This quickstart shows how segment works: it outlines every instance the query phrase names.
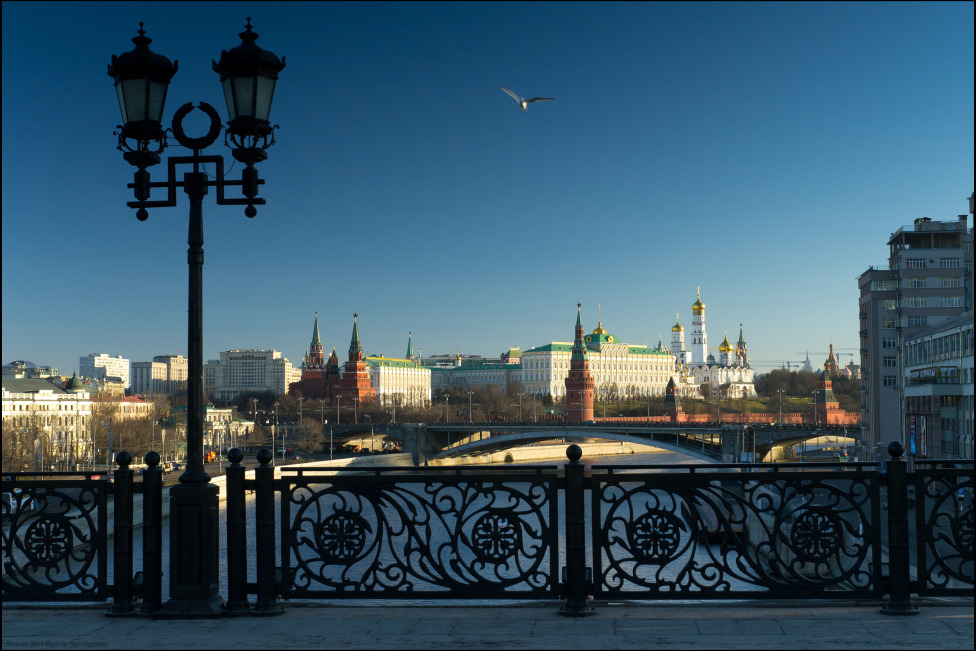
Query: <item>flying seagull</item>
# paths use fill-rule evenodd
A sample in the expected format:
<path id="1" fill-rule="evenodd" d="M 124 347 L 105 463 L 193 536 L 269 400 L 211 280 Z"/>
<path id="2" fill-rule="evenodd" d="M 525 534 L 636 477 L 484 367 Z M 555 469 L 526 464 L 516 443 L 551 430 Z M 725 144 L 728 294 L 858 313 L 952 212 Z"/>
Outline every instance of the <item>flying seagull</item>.
<path id="1" fill-rule="evenodd" d="M 499 85 L 499 88 L 513 98 L 521 107 L 523 111 L 527 110 L 528 105 L 534 102 L 541 101 L 547 101 L 552 100 L 555 98 L 542 97 L 538 97 L 527 99 L 522 98 L 512 91 Z"/>

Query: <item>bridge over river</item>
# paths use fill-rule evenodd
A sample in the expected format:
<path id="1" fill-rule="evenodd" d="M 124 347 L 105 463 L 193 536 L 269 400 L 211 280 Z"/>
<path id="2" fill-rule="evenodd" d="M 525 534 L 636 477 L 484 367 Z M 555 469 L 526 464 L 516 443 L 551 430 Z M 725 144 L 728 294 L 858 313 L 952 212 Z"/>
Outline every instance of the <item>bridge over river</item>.
<path id="1" fill-rule="evenodd" d="M 413 454 L 416 464 L 431 459 L 481 455 L 545 441 L 562 440 L 568 443 L 594 439 L 645 445 L 690 455 L 710 462 L 768 461 L 800 459 L 808 452 L 812 456 L 824 447 L 858 448 L 857 428 L 849 432 L 843 427 L 786 426 L 738 424 L 705 426 L 665 426 L 625 422 L 604 421 L 583 424 L 553 423 L 476 423 L 356 425 L 344 425 L 333 428 L 334 442 L 363 441 L 369 440 L 375 450 L 384 438 L 398 440 L 404 450 Z"/>

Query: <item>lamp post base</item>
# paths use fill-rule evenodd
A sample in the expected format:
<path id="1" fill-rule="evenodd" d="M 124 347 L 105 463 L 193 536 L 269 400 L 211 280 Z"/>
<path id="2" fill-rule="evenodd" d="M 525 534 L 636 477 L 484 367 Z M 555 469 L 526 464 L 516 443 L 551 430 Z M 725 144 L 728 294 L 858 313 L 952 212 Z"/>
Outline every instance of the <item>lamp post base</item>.
<path id="1" fill-rule="evenodd" d="M 152 620 L 187 619 L 211 619 L 223 617 L 227 614 L 237 614 L 235 613 L 225 613 L 223 606 L 223 598 L 218 595 L 214 597 L 199 599 L 171 599 L 161 608 L 150 616 Z"/>
<path id="2" fill-rule="evenodd" d="M 152 619 L 190 619 L 223 617 L 223 599 L 219 593 L 219 579 L 218 575 L 219 557 L 218 487 L 209 483 L 182 483 L 171 488 L 170 515 L 171 522 L 170 543 L 170 600 L 159 610 L 153 613 Z"/>

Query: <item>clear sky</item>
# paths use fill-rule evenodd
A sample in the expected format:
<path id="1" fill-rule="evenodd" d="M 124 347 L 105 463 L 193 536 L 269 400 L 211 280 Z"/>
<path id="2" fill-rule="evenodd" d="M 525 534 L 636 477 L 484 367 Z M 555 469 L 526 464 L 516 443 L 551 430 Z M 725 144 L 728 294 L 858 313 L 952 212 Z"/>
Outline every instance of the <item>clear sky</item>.
<path id="1" fill-rule="evenodd" d="M 676 312 L 688 330 L 698 285 L 705 305 L 710 347 L 743 328 L 753 360 L 802 360 L 806 349 L 817 367 L 830 341 L 842 350 L 857 347 L 857 276 L 870 265 L 885 266 L 889 233 L 921 216 L 948 221 L 967 211 L 974 178 L 974 3 L 472 3 L 4 2 L 2 8 L 2 363 L 23 359 L 73 372 L 81 355 L 102 352 L 144 362 L 159 354 L 186 353 L 187 199 L 180 193 L 177 207 L 152 210 L 143 224 L 126 205 L 133 168 L 123 161 L 113 132 L 121 117 L 107 67 L 112 55 L 129 51 L 141 20 L 156 51 L 180 62 L 168 94 L 164 124 L 182 103 L 205 101 L 227 114 L 213 60 L 235 45 L 249 15 L 262 46 L 286 58 L 271 110 L 278 141 L 259 168 L 267 202 L 252 219 L 205 198 L 204 359 L 234 348 L 275 348 L 299 366 L 318 310 L 323 344 L 346 358 L 355 311 L 365 352 L 401 358 L 412 330 L 415 351 L 490 355 L 572 339 L 578 301 L 588 331 L 598 323 L 629 344 L 668 342 Z M 555 97 L 523 112 L 498 84 L 525 96 Z M 206 153 L 229 153 L 220 142 Z M 186 155 L 174 142 L 166 154 Z"/>

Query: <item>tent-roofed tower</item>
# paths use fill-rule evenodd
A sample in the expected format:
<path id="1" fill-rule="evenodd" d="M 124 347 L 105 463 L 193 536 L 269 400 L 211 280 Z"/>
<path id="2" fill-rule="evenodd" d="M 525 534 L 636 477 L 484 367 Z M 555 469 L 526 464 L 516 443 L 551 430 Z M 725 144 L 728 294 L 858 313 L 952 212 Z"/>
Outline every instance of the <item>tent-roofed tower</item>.
<path id="1" fill-rule="evenodd" d="M 566 393 L 566 403 L 565 412 L 567 422 L 584 422 L 593 420 L 594 388 L 595 384 L 589 370 L 581 318 L 581 304 L 577 303 L 578 311 L 573 349 L 571 355 L 569 373 L 565 381 Z"/>
<path id="2" fill-rule="evenodd" d="M 358 411 L 364 401 L 373 399 L 375 395 L 375 390 L 372 386 L 363 353 L 358 328 L 358 314 L 354 314 L 354 322 L 350 346 L 347 361 L 344 366 L 338 392 L 340 403 L 347 406 L 355 406 L 357 410 L 354 419 L 358 423 Z"/>

